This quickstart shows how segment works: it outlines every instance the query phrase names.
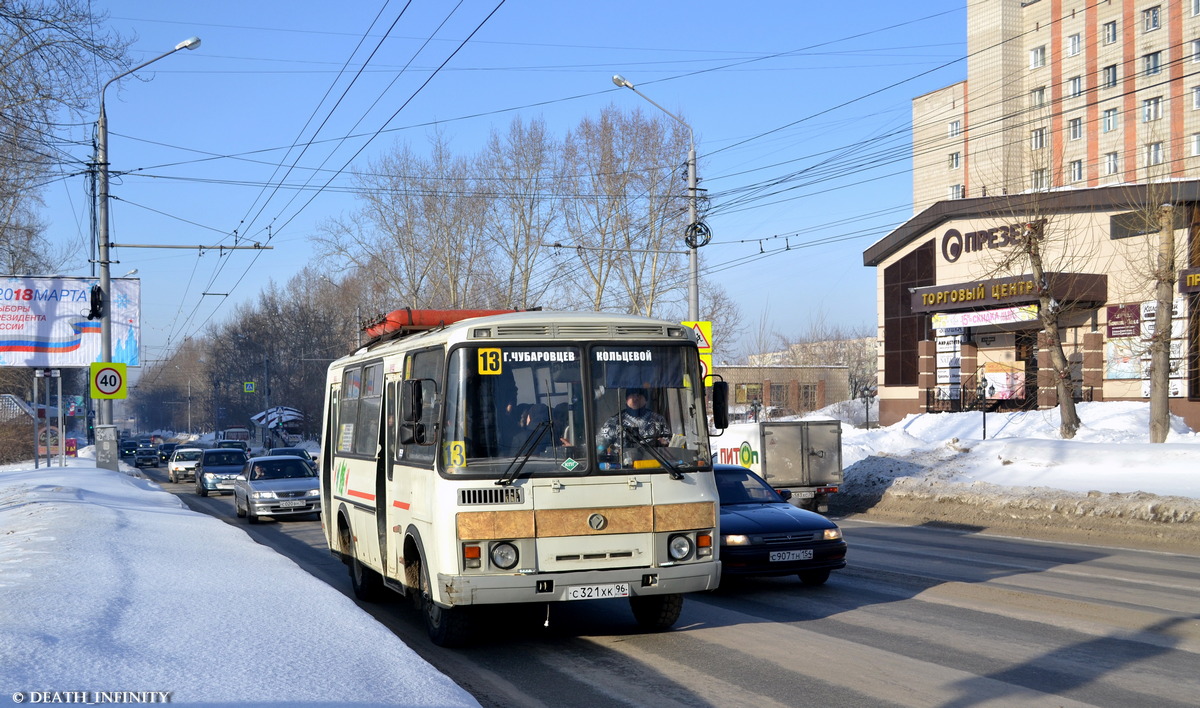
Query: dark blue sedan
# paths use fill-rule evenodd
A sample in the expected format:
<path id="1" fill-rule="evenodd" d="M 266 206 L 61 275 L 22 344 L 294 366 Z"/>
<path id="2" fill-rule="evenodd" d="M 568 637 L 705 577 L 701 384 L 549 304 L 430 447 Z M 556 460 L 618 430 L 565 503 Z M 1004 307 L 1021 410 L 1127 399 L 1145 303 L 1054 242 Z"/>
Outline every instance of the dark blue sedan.
<path id="1" fill-rule="evenodd" d="M 720 502 L 720 555 L 723 576 L 754 575 L 797 575 L 804 585 L 820 585 L 827 581 L 832 570 L 844 568 L 847 546 L 837 525 L 822 515 L 795 507 L 751 470 L 739 466 L 717 464 L 714 468 Z"/>

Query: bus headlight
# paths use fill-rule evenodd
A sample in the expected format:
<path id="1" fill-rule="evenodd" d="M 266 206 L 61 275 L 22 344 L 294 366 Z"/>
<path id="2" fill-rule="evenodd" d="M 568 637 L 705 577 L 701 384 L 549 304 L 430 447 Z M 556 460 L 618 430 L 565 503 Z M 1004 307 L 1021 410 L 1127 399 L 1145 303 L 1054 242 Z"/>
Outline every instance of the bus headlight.
<path id="1" fill-rule="evenodd" d="M 490 550 L 490 556 L 492 564 L 497 567 L 504 570 L 509 570 L 516 566 L 519 560 L 519 554 L 517 549 L 512 543 L 506 542 L 501 542 L 493 545 Z"/>
<path id="2" fill-rule="evenodd" d="M 668 544 L 668 551 L 671 558 L 676 561 L 681 561 L 686 559 L 692 555 L 693 549 L 693 541 L 686 535 L 680 534 L 670 537 Z"/>

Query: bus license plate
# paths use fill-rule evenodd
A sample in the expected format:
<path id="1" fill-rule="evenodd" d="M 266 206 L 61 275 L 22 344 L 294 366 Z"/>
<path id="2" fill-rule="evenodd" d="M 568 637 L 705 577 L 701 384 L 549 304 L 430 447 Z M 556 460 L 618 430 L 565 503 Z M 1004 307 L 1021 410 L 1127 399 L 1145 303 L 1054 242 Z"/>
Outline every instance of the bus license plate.
<path id="1" fill-rule="evenodd" d="M 629 583 L 617 583 L 616 584 L 572 586 L 566 588 L 566 600 L 584 600 L 628 597 L 630 594 Z"/>
<path id="2" fill-rule="evenodd" d="M 813 560 L 813 549 L 806 549 L 798 551 L 776 551 L 770 553 L 770 562 L 787 561 Z"/>
<path id="3" fill-rule="evenodd" d="M 302 500 L 286 500 L 284 501 L 280 501 L 278 505 L 281 507 L 302 507 L 306 505 L 306 501 Z"/>

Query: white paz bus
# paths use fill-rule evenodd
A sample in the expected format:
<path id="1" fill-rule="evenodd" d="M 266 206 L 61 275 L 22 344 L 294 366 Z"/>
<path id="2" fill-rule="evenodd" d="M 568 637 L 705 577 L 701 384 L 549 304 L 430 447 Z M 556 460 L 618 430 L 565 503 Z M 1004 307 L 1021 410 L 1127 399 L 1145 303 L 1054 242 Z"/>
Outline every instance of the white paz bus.
<path id="1" fill-rule="evenodd" d="M 349 565 L 354 592 L 360 599 L 375 599 L 385 588 L 411 597 L 423 613 L 431 640 L 444 646 L 463 642 L 469 635 L 472 615 L 499 604 L 628 598 L 637 623 L 649 630 L 666 630 L 679 618 L 683 593 L 717 588 L 720 569 L 717 553 L 718 500 L 711 465 L 704 385 L 693 331 L 681 324 L 638 317 L 592 313 L 397 310 L 367 331 L 373 341 L 328 367 L 321 464 L 322 522 L 331 552 Z M 714 388 L 714 418 L 724 428 L 726 389 L 720 382 Z"/>

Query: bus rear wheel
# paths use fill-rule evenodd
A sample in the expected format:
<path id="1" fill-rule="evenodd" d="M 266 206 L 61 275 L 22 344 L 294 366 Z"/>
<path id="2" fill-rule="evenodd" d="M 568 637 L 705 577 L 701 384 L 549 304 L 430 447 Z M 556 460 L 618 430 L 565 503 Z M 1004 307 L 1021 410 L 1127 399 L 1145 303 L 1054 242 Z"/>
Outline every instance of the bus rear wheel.
<path id="1" fill-rule="evenodd" d="M 460 607 L 450 608 L 440 606 L 434 601 L 428 571 L 424 563 L 419 561 L 421 610 L 430 640 L 438 646 L 447 647 L 461 646 L 469 641 L 471 634 L 470 620 L 468 616 L 469 608 Z"/>
<path id="2" fill-rule="evenodd" d="M 678 619 L 681 613 L 683 602 L 682 594 L 661 594 L 663 595 L 630 596 L 630 606 L 635 618 L 642 629 L 651 632 L 659 632 L 669 630 Z"/>

